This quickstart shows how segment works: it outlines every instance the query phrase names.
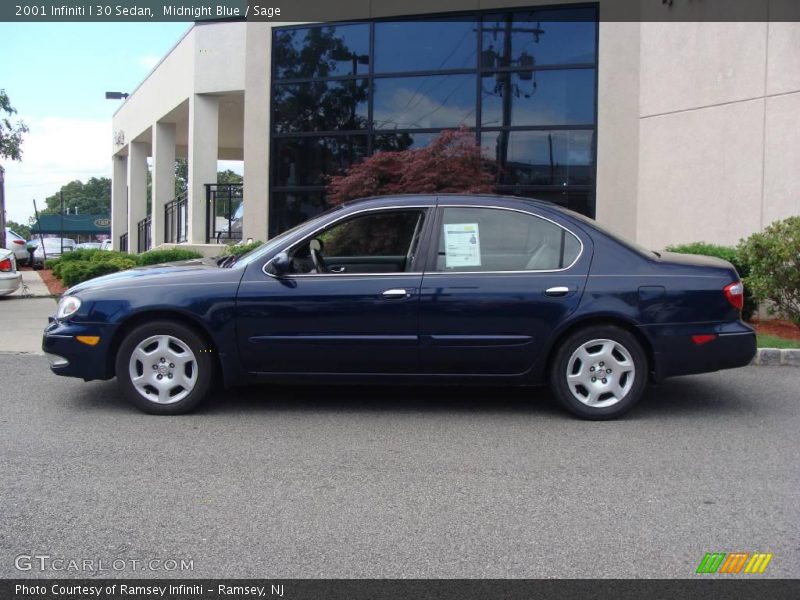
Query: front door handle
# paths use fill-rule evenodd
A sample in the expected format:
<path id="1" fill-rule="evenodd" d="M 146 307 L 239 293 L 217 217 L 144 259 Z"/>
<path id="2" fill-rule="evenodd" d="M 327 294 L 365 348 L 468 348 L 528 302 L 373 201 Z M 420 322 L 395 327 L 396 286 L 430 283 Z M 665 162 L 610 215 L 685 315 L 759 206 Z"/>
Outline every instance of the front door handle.
<path id="1" fill-rule="evenodd" d="M 406 289 L 398 288 L 394 288 L 386 290 L 382 293 L 382 297 L 386 299 L 401 299 L 410 297 L 411 295 Z"/>
<path id="2" fill-rule="evenodd" d="M 565 296 L 569 292 L 569 288 L 565 286 L 555 286 L 557 287 L 552 287 L 545 290 L 545 294 L 549 296 L 559 297 L 560 296 Z"/>
<path id="3" fill-rule="evenodd" d="M 346 266 L 342 265 L 343 266 L 338 266 L 330 267 L 329 270 L 331 272 L 338 273 L 342 273 L 346 271 Z"/>

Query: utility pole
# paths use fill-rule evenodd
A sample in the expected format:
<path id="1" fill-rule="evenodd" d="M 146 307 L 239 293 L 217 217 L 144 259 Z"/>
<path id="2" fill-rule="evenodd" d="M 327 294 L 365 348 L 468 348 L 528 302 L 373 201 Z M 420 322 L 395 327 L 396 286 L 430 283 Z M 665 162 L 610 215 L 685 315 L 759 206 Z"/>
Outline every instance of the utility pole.
<path id="1" fill-rule="evenodd" d="M 6 248 L 6 236 L 5 229 L 6 225 L 5 210 L 5 205 L 4 174 L 5 172 L 2 166 L 0 166 L 0 248 Z"/>
<path id="2" fill-rule="evenodd" d="M 64 204 L 63 191 L 61 191 L 60 194 L 61 211 L 60 226 L 60 236 L 61 256 L 64 252 L 63 244 L 64 226 Z"/>

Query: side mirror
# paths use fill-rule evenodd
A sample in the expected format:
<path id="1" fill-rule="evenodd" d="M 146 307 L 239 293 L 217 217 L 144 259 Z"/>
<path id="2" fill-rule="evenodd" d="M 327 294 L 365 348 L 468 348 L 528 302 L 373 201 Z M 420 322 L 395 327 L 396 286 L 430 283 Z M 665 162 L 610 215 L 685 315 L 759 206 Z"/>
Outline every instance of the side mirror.
<path id="1" fill-rule="evenodd" d="M 269 261 L 266 266 L 266 270 L 270 273 L 276 276 L 281 276 L 289 273 L 291 266 L 291 261 L 286 252 L 280 252 Z"/>

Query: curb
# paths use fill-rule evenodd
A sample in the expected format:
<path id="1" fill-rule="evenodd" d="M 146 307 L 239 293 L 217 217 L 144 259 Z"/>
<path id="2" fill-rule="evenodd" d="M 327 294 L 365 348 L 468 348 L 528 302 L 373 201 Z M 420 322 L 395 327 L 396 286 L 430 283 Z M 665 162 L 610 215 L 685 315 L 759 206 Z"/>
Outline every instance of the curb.
<path id="1" fill-rule="evenodd" d="M 785 366 L 800 367 L 800 349 L 758 348 L 756 354 L 750 364 L 757 366 Z"/>

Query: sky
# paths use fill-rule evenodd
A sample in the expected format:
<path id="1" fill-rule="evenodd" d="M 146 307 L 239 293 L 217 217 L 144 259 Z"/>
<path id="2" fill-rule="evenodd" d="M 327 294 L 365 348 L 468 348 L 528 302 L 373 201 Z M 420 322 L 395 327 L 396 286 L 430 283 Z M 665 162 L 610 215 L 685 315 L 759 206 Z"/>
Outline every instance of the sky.
<path id="1" fill-rule="evenodd" d="M 57 192 L 61 186 L 75 179 L 84 181 L 93 176 L 111 176 L 111 117 L 122 101 L 104 99 L 105 91 L 131 92 L 189 28 L 189 23 L 0 23 L 0 88 L 5 90 L 18 113 L 15 117 L 23 120 L 31 130 L 24 138 L 22 162 L 2 161 L 6 172 L 6 215 L 9 220 L 25 223 L 33 213 L 33 198 L 41 210 L 46 197 Z"/>

